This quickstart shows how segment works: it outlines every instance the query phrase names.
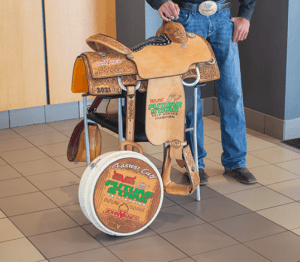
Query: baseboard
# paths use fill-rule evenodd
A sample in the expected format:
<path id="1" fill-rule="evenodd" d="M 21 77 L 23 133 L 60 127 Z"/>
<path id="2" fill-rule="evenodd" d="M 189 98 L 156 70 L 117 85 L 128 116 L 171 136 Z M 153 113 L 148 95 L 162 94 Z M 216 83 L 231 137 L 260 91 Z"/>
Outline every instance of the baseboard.
<path id="1" fill-rule="evenodd" d="M 73 102 L 71 103 L 62 104 L 54 105 L 49 105 L 29 108 L 13 110 L 0 112 L 0 129 L 4 129 L 8 128 L 24 126 L 45 123 L 64 120 L 79 118 L 80 117 L 79 108 L 79 102 Z"/>

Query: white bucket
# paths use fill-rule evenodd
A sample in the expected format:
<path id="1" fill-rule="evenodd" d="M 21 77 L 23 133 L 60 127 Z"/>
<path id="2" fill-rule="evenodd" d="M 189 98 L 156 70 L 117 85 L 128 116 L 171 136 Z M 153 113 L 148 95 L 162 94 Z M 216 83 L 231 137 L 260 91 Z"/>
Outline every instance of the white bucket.
<path id="1" fill-rule="evenodd" d="M 90 221 L 100 230 L 110 235 L 119 236 L 129 236 L 140 232 L 146 228 L 153 222 L 160 210 L 162 204 L 164 191 L 161 177 L 159 172 L 152 162 L 147 158 L 141 154 L 131 151 L 118 151 L 104 154 L 95 159 L 86 169 L 80 182 L 79 189 L 79 200 L 81 208 L 86 217 Z"/>

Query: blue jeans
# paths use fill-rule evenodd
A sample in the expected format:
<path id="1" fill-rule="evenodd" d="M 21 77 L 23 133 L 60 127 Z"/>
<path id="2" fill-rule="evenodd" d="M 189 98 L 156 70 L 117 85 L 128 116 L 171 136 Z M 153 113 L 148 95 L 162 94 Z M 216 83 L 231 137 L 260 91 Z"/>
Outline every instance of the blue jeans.
<path id="1" fill-rule="evenodd" d="M 221 78 L 217 81 L 218 87 L 218 101 L 221 114 L 220 116 L 223 152 L 221 158 L 225 170 L 231 170 L 242 167 L 246 167 L 247 141 L 242 89 L 238 45 L 234 45 L 232 40 L 234 29 L 234 24 L 231 20 L 231 16 L 230 9 L 226 9 L 209 16 L 203 16 L 196 8 L 196 3 L 192 11 L 181 9 L 179 19 L 175 22 L 180 22 L 185 28 L 187 32 L 193 32 L 199 34 L 209 41 L 215 54 L 220 71 Z M 197 136 L 198 158 L 199 168 L 205 168 L 203 160 L 207 154 L 204 148 L 204 142 L 201 95 L 199 91 L 198 102 L 198 111 Z M 192 132 L 188 132 L 186 136 L 187 141 L 193 153 Z M 193 111 L 186 118 L 187 127 L 193 126 Z"/>

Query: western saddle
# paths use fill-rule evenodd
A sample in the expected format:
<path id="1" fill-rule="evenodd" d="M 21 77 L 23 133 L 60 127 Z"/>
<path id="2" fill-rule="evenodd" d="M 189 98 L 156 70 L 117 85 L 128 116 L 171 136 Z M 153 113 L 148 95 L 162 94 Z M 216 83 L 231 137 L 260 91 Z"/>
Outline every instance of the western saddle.
<path id="1" fill-rule="evenodd" d="M 85 41 L 96 52 L 86 52 L 77 57 L 74 67 L 72 89 L 73 93 L 84 93 L 104 97 L 108 97 L 122 94 L 122 90 L 126 91 L 127 106 L 126 117 L 126 132 L 127 150 L 131 150 L 135 147 L 134 138 L 136 91 L 147 92 L 146 107 L 146 134 L 149 141 L 154 145 L 168 144 L 165 151 L 162 175 L 165 191 L 171 194 L 186 195 L 191 194 L 199 184 L 199 178 L 190 149 L 185 140 L 185 95 L 183 85 L 193 85 L 218 79 L 220 76 L 219 71 L 212 48 L 204 38 L 194 33 L 187 33 L 181 24 L 173 22 L 163 22 L 155 37 L 151 38 L 131 49 L 111 37 L 99 34 L 90 37 Z M 190 182 L 190 185 L 180 185 L 172 182 L 170 177 L 171 169 L 171 159 L 176 159 L 180 165 L 186 167 Z M 182 81 L 188 78 L 197 78 L 193 84 L 187 84 Z"/>

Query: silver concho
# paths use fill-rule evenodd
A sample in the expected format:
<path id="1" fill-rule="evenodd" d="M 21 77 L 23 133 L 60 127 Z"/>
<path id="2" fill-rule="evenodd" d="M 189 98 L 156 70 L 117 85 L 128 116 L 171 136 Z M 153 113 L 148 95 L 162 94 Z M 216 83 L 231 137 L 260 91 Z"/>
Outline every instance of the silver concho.
<path id="1" fill-rule="evenodd" d="M 206 1 L 202 3 L 201 3 L 199 7 L 199 11 L 202 15 L 207 16 L 209 16 L 215 14 L 218 10 L 218 6 L 216 2 L 212 1 Z"/>

